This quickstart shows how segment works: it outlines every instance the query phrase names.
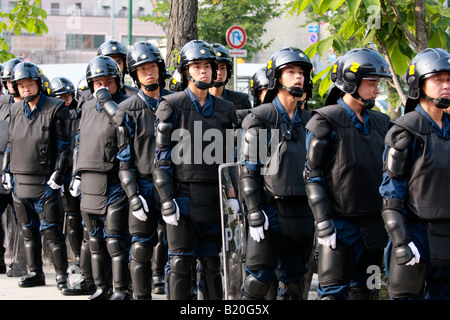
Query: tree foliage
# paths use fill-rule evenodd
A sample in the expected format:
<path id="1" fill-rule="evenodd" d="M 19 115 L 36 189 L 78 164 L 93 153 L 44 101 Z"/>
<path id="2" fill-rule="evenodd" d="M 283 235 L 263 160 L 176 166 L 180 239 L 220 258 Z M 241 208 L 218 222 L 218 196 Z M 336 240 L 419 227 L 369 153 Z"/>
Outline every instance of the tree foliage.
<path id="1" fill-rule="evenodd" d="M 249 60 L 257 52 L 270 46 L 272 40 L 267 43 L 261 42 L 261 36 L 267 31 L 264 27 L 267 22 L 274 18 L 280 17 L 283 13 L 282 8 L 278 0 L 199 0 L 197 24 L 199 38 L 211 43 L 220 43 L 227 47 L 226 36 L 227 30 L 234 25 L 240 25 L 246 31 L 247 39 L 245 46 Z M 156 14 L 141 18 L 145 21 L 151 21 L 165 28 L 168 28 L 168 14 L 170 11 L 170 5 L 169 0 L 163 0 L 158 2 L 158 7 L 154 10 Z"/>
<path id="2" fill-rule="evenodd" d="M 47 12 L 40 8 L 41 0 L 30 1 L 26 0 L 19 0 L 15 2 L 15 6 L 10 14 L 0 10 L 0 32 L 3 36 L 0 39 L 0 60 L 4 62 L 14 57 L 12 53 L 8 52 L 9 48 L 7 41 L 7 37 L 13 34 L 17 36 L 21 34 L 24 31 L 40 36 L 44 33 L 48 33 L 48 29 L 44 21 L 47 17 Z"/>
<path id="3" fill-rule="evenodd" d="M 410 62 L 414 55 L 428 47 L 438 47 L 449 50 L 450 38 L 448 31 L 450 20 L 450 9 L 443 6 L 444 0 L 417 0 L 413 1 L 397 0 L 296 0 L 289 2 L 288 11 L 291 15 L 310 11 L 311 22 L 329 22 L 330 36 L 321 40 L 307 48 L 305 52 L 311 57 L 317 54 L 321 56 L 333 48 L 338 56 L 352 48 L 359 47 L 370 47 L 376 49 L 383 54 L 390 66 L 390 70 L 394 77 L 392 85 L 403 103 L 406 101 L 405 86 L 402 77 L 405 73 Z M 322 95 L 326 93 L 331 83 L 329 75 L 331 66 L 316 76 L 313 81 L 317 82 L 321 78 L 319 93 Z"/>

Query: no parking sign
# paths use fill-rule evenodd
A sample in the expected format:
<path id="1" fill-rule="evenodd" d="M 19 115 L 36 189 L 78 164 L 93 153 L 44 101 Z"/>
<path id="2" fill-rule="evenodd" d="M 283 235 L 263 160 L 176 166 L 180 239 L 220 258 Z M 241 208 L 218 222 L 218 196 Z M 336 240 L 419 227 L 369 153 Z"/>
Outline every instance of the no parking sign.
<path id="1" fill-rule="evenodd" d="M 233 25 L 235 26 L 230 27 L 227 32 L 226 35 L 226 39 L 229 46 L 234 49 L 240 49 L 245 45 L 246 41 L 246 34 L 243 28 L 237 25 Z"/>
<path id="2" fill-rule="evenodd" d="M 318 37 L 317 33 L 310 33 L 309 36 L 309 42 L 312 44 L 316 43 L 318 41 Z"/>

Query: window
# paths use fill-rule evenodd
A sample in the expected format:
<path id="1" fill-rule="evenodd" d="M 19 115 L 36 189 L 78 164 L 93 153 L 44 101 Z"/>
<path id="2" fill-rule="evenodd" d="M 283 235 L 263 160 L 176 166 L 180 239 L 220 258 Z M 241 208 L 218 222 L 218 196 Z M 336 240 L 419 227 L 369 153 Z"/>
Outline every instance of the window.
<path id="1" fill-rule="evenodd" d="M 59 15 L 60 4 L 58 3 L 51 3 L 51 15 Z"/>
<path id="2" fill-rule="evenodd" d="M 71 34 L 67 34 L 66 37 L 66 49 L 79 50 L 97 50 L 100 45 L 104 42 L 105 42 L 105 36 L 103 35 L 89 35 Z"/>

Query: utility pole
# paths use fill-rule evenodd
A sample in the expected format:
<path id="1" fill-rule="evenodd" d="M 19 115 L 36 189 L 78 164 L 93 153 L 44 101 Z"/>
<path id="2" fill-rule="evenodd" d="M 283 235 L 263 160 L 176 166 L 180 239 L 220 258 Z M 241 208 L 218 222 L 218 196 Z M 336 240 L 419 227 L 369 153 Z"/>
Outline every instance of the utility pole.
<path id="1" fill-rule="evenodd" d="M 132 17 L 133 19 L 132 12 L 132 0 L 129 0 L 129 6 L 128 23 L 128 47 L 131 47 L 133 43 L 132 38 Z"/>

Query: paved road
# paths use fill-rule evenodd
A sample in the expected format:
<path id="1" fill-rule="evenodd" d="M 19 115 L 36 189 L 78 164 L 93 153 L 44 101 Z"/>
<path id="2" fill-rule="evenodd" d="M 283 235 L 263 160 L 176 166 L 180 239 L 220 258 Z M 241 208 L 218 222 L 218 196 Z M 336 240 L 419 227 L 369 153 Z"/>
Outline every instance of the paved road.
<path id="1" fill-rule="evenodd" d="M 46 277 L 46 286 L 41 286 L 29 288 L 21 288 L 17 285 L 21 277 L 9 277 L 5 274 L 0 274 L 0 300 L 88 300 L 89 295 L 75 296 L 65 296 L 60 293 L 56 286 L 55 275 L 52 265 L 44 258 L 44 270 Z M 309 295 L 309 300 L 315 300 L 317 296 L 316 290 L 317 288 L 317 275 L 315 274 L 313 278 Z M 158 295 L 152 294 L 152 300 L 166 300 L 166 295 Z M 7 266 L 11 262 L 7 259 L 6 259 Z"/>

